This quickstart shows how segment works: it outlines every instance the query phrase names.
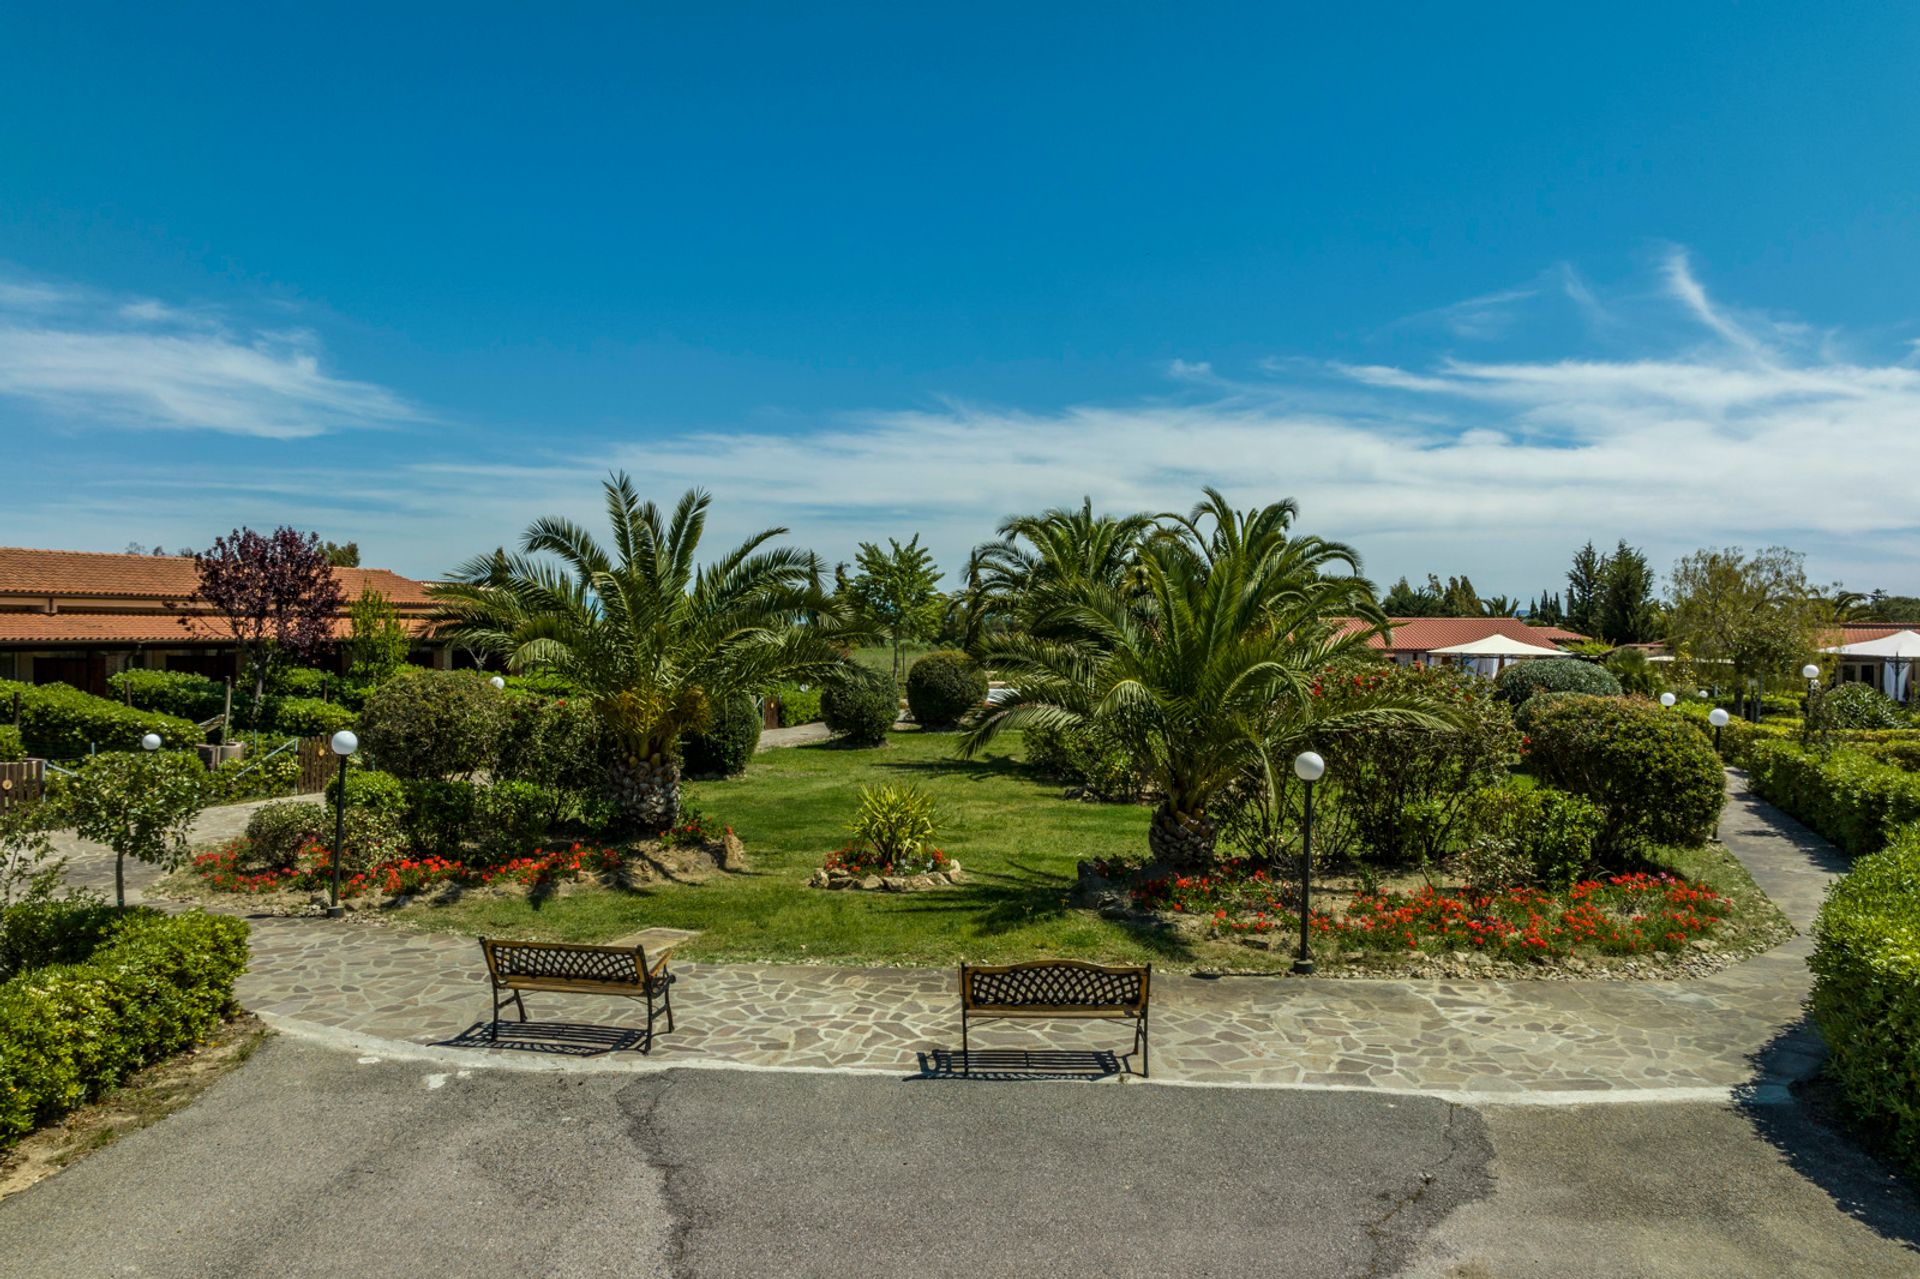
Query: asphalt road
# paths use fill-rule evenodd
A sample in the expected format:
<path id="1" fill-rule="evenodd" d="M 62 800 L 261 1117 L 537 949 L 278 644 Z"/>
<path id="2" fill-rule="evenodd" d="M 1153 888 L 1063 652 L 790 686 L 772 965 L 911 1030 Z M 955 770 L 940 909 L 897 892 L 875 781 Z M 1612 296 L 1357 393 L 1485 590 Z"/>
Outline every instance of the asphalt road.
<path id="1" fill-rule="evenodd" d="M 1048 1083 L 897 1081 L 867 1077 L 682 1070 L 660 1075 L 473 1070 L 378 1061 L 278 1038 L 187 1110 L 0 1204 L 0 1272 L 12 1279 L 52 1276 L 673 1276 L 1050 1275 L 1518 1276 L 1917 1275 L 1915 1201 L 1840 1142 L 1792 1129 L 1791 1118 L 1706 1106 L 1471 1111 L 1439 1101 L 1330 1093 Z"/>

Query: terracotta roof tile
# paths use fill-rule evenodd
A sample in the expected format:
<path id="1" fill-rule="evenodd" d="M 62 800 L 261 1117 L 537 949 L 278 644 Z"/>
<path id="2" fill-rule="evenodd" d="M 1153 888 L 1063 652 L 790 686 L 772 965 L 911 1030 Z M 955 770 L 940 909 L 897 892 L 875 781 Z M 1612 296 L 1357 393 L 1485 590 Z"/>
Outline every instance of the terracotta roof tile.
<path id="1" fill-rule="evenodd" d="M 0 547 L 0 595 L 132 598 L 185 601 L 197 590 L 198 576 L 191 558 Z M 356 598 L 367 584 L 386 595 L 396 606 L 424 607 L 431 603 L 425 584 L 383 569 L 344 568 L 334 570 L 347 598 Z"/>
<path id="2" fill-rule="evenodd" d="M 1554 626 L 1531 627 L 1519 618 L 1455 618 L 1391 618 L 1391 631 L 1386 635 L 1370 636 L 1368 646 L 1380 651 L 1425 652 L 1497 636 L 1538 644 L 1555 645 L 1579 642 L 1588 638 L 1577 632 Z M 1355 621 L 1346 624 L 1346 630 L 1359 629 L 1362 624 Z"/>
<path id="3" fill-rule="evenodd" d="M 143 614 L 0 612 L 0 645 L 14 647 L 41 645 L 48 647 L 111 644 L 197 645 L 234 643 L 230 629 L 217 618 L 197 613 L 147 613 Z M 429 624 L 425 618 L 403 618 L 403 622 L 416 635 L 422 635 Z M 351 625 L 343 617 L 332 627 L 336 638 L 346 638 Z"/>

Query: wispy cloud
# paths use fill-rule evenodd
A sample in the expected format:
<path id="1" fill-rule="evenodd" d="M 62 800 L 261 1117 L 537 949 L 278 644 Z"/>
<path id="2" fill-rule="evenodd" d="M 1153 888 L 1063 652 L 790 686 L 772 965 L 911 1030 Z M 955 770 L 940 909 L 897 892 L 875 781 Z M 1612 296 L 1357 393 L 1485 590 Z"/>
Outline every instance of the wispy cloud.
<path id="1" fill-rule="evenodd" d="M 205 308 L 181 307 L 148 298 L 125 298 L 46 282 L 0 280 L 0 396 L 13 397 L 80 424 L 126 428 L 195 430 L 284 439 L 421 420 L 423 412 L 387 388 L 338 376 L 325 369 L 323 348 L 311 333 L 253 330 Z"/>

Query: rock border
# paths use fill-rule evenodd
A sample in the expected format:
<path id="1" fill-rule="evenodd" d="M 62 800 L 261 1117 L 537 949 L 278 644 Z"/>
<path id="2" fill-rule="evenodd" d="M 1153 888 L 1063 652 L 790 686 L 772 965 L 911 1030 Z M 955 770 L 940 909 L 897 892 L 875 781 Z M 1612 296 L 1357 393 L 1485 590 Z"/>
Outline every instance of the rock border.
<path id="1" fill-rule="evenodd" d="M 907 876 L 856 875 L 848 872 L 823 868 L 815 871 L 807 880 L 807 887 L 825 890 L 902 893 L 934 890 L 966 883 L 960 862 L 949 860 L 947 870 Z"/>

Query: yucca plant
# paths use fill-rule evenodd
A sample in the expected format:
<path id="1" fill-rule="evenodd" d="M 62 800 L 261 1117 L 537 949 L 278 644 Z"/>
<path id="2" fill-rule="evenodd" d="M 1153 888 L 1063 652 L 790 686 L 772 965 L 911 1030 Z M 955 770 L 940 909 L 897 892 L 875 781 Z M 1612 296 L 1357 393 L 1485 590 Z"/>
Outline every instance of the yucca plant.
<path id="1" fill-rule="evenodd" d="M 1017 634 L 990 645 L 987 658 L 1014 690 L 963 740 L 962 751 L 976 754 L 1003 731 L 1028 727 L 1065 729 L 1098 719 L 1125 741 L 1162 797 L 1148 830 L 1151 852 L 1162 865 L 1188 867 L 1210 862 L 1218 835 L 1207 806 L 1229 784 L 1259 767 L 1262 753 L 1301 750 L 1318 738 L 1379 723 L 1448 728 L 1446 709 L 1411 698 L 1344 699 L 1338 706 L 1314 695 L 1315 684 L 1333 664 L 1359 655 L 1368 635 L 1387 624 L 1351 547 L 1290 531 L 1296 508 L 1289 500 L 1239 514 L 1210 488 L 1206 499 L 1187 516 L 1166 515 L 1139 545 L 1132 586 L 1079 579 L 1063 583 L 1039 634 Z"/>
<path id="2" fill-rule="evenodd" d="M 536 520 L 523 535 L 521 553 L 496 552 L 463 565 L 456 580 L 432 588 L 440 607 L 441 633 L 470 648 L 496 655 L 515 671 L 547 670 L 563 677 L 591 704 L 600 719 L 608 795 L 628 826 L 656 831 L 672 827 L 680 808 L 680 737 L 707 725 L 714 708 L 733 695 L 759 693 L 782 681 L 817 683 L 840 666 L 844 650 L 871 637 L 870 627 L 842 618 L 820 587 L 820 565 L 812 553 L 766 545 L 787 529 L 765 529 L 705 566 L 696 560 L 710 502 L 706 493 L 689 489 L 668 518 L 651 502 L 642 502 L 624 472 L 604 483 L 611 551 L 580 526 L 560 516 Z"/>

